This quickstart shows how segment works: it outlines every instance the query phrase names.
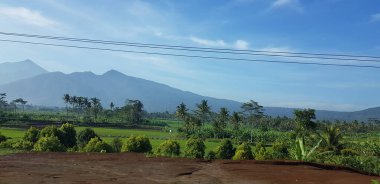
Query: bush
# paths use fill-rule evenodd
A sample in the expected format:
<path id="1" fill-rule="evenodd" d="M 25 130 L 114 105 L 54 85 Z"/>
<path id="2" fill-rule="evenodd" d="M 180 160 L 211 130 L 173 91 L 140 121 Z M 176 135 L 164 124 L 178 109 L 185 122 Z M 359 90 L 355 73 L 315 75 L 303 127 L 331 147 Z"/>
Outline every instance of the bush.
<path id="1" fill-rule="evenodd" d="M 72 148 L 73 147 L 77 144 L 76 131 L 73 125 L 68 123 L 66 123 L 61 126 L 59 130 L 61 131 L 61 135 L 60 140 L 63 145 L 68 148 Z"/>
<path id="2" fill-rule="evenodd" d="M 160 144 L 158 148 L 157 149 L 156 154 L 162 156 L 170 156 L 168 157 L 178 156 L 180 153 L 180 146 L 178 142 L 176 141 L 171 140 L 167 140 Z"/>
<path id="3" fill-rule="evenodd" d="M 212 150 L 208 152 L 205 157 L 206 160 L 213 160 L 217 158 L 216 155 L 215 151 L 212 151 Z"/>
<path id="4" fill-rule="evenodd" d="M 216 153 L 216 157 L 220 159 L 230 159 L 234 156 L 235 152 L 236 149 L 234 148 L 232 143 L 231 140 L 227 139 L 224 139 L 218 147 L 217 146 Z"/>
<path id="5" fill-rule="evenodd" d="M 87 152 L 111 152 L 113 151 L 110 145 L 109 145 L 101 140 L 97 137 L 95 137 L 90 140 L 84 148 L 84 151 Z"/>
<path id="6" fill-rule="evenodd" d="M 17 141 L 12 144 L 12 148 L 14 149 L 25 150 L 32 150 L 34 145 L 34 143 L 26 140 L 21 140 Z"/>
<path id="7" fill-rule="evenodd" d="M 0 133 L 0 143 L 7 140 L 7 137 L 1 134 L 1 131 Z"/>
<path id="8" fill-rule="evenodd" d="M 115 138 L 111 141 L 110 145 L 114 152 L 121 152 L 121 149 L 123 144 L 120 138 Z"/>
<path id="9" fill-rule="evenodd" d="M 242 144 L 238 146 L 235 154 L 232 159 L 235 160 L 248 160 L 253 159 L 253 155 L 251 149 L 251 147 L 246 143 L 242 143 Z"/>
<path id="10" fill-rule="evenodd" d="M 270 155 L 267 151 L 265 147 L 264 147 L 262 143 L 257 143 L 256 146 L 255 151 L 256 149 L 255 154 L 255 159 L 258 160 L 265 160 L 270 159 Z"/>
<path id="11" fill-rule="evenodd" d="M 152 147 L 148 138 L 144 136 L 139 136 L 137 137 L 133 136 L 129 138 L 126 141 L 123 145 L 121 151 L 124 152 L 138 152 L 142 153 L 149 152 L 152 150 Z"/>
<path id="12" fill-rule="evenodd" d="M 275 159 L 285 159 L 289 158 L 290 154 L 288 149 L 288 145 L 285 142 L 277 141 L 273 143 L 272 147 L 273 149 L 272 154 L 272 158 Z"/>
<path id="13" fill-rule="evenodd" d="M 205 145 L 203 141 L 201 139 L 197 138 L 189 138 L 186 143 L 185 152 L 185 157 L 192 158 L 203 158 L 203 157 L 205 153 Z"/>
<path id="14" fill-rule="evenodd" d="M 8 139 L 8 140 L 1 142 L 0 143 L 0 148 L 14 148 L 12 147 L 15 142 L 11 139 Z"/>
<path id="15" fill-rule="evenodd" d="M 87 128 L 79 132 L 77 140 L 78 146 L 82 148 L 89 142 L 92 138 L 99 137 L 94 131 L 94 130 L 90 128 Z"/>
<path id="16" fill-rule="evenodd" d="M 51 126 L 47 126 L 42 129 L 39 133 L 39 138 L 46 137 L 57 137 L 59 139 L 61 136 L 61 132 L 56 126 L 52 125 Z"/>
<path id="17" fill-rule="evenodd" d="M 34 151 L 39 151 L 56 152 L 63 152 L 65 151 L 65 147 L 61 144 L 58 138 L 54 136 L 55 137 L 41 137 L 34 145 Z"/>
<path id="18" fill-rule="evenodd" d="M 358 156 L 359 155 L 355 150 L 347 148 L 348 149 L 343 149 L 340 151 L 341 155 L 346 156 Z"/>
<path id="19" fill-rule="evenodd" d="M 31 127 L 26 131 L 28 132 L 25 132 L 23 139 L 24 141 L 28 141 L 34 143 L 38 141 L 40 131 L 36 128 L 35 127 Z"/>

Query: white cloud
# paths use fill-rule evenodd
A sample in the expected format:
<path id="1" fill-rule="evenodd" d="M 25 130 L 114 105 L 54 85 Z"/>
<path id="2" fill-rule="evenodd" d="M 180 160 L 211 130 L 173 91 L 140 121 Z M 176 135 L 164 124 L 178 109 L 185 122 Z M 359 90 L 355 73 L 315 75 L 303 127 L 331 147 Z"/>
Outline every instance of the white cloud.
<path id="1" fill-rule="evenodd" d="M 215 47 L 226 47 L 227 45 L 224 40 L 212 40 L 204 39 L 193 36 L 191 36 L 190 39 L 191 41 L 201 45 Z"/>
<path id="2" fill-rule="evenodd" d="M 2 15 L 19 22 L 31 25 L 42 27 L 53 27 L 59 24 L 55 21 L 42 15 L 40 12 L 32 10 L 22 7 L 8 7 L 2 6 L 4 7 L 0 7 L 0 15 Z"/>
<path id="3" fill-rule="evenodd" d="M 237 40 L 235 43 L 235 48 L 238 49 L 245 50 L 249 48 L 249 43 L 247 41 L 241 40 Z"/>
<path id="4" fill-rule="evenodd" d="M 290 8 L 295 10 L 299 12 L 303 12 L 303 8 L 301 6 L 299 2 L 299 0 L 275 0 L 271 5 L 270 9 L 286 8 Z"/>
<path id="5" fill-rule="evenodd" d="M 380 22 L 380 13 L 376 13 L 378 14 L 373 14 L 371 17 L 371 22 Z"/>
<path id="6" fill-rule="evenodd" d="M 222 40 L 213 40 L 201 38 L 193 36 L 189 37 L 189 40 L 200 45 L 211 47 L 221 47 L 239 49 L 243 50 L 249 48 L 249 42 L 239 39 L 232 43 L 227 43 L 226 41 Z"/>

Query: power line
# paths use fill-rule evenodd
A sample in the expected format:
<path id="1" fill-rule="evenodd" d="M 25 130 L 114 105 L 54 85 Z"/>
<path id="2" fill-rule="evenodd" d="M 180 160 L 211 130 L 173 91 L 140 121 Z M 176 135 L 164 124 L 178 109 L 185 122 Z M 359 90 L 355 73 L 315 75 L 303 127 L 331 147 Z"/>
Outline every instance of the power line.
<path id="1" fill-rule="evenodd" d="M 308 65 L 331 66 L 346 67 L 369 68 L 373 68 L 380 69 L 380 66 L 368 65 L 363 65 L 341 64 L 326 63 L 310 62 L 306 62 L 288 61 L 266 60 L 256 59 L 234 58 L 223 57 L 205 56 L 194 55 L 178 54 L 174 54 L 157 52 L 135 51 L 131 50 L 111 49 L 107 48 L 89 47 L 85 46 L 67 45 L 60 44 L 44 43 L 38 42 L 20 41 L 14 40 L 0 39 L 0 41 L 5 42 L 19 43 L 36 45 L 53 46 L 71 48 L 85 49 L 94 50 L 110 51 L 115 52 L 121 52 L 132 53 L 143 54 L 154 55 L 167 56 L 184 57 L 191 58 L 214 59 L 222 60 L 243 61 L 260 62 L 271 63 L 293 64 Z"/>
<path id="2" fill-rule="evenodd" d="M 67 37 L 63 37 L 40 35 L 26 34 L 14 33 L 0 32 L 3 35 L 24 37 L 48 39 L 66 41 L 82 42 L 89 43 L 105 44 L 114 45 L 119 45 L 135 47 L 153 48 L 162 49 L 172 50 L 191 51 L 203 52 L 214 53 L 231 54 L 246 55 L 255 55 L 275 57 L 288 57 L 292 58 L 315 59 L 340 60 L 347 61 L 357 61 L 372 62 L 376 62 L 380 63 L 380 56 L 363 56 L 355 55 L 333 54 L 310 53 L 304 52 L 281 52 L 271 51 L 249 50 L 223 49 L 219 48 L 198 47 L 180 46 L 173 45 L 155 44 L 150 44 L 134 42 L 123 42 L 115 41 L 99 40 L 79 38 Z M 371 59 L 361 59 L 363 58 L 373 58 Z M 292 54 L 290 55 L 283 55 L 285 54 Z"/>

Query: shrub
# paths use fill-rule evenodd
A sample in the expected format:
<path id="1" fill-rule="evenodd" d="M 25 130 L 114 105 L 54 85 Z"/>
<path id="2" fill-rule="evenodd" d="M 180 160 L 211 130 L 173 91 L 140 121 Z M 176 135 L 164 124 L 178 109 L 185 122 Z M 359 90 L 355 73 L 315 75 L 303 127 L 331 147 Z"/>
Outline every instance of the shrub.
<path id="1" fill-rule="evenodd" d="M 82 148 L 89 142 L 92 138 L 99 137 L 94 131 L 94 130 L 90 128 L 87 128 L 79 132 L 77 140 L 78 146 Z"/>
<path id="2" fill-rule="evenodd" d="M 150 152 L 152 149 L 152 147 L 148 138 L 144 136 L 139 136 L 137 137 L 133 136 L 129 138 L 128 138 L 124 144 L 123 145 L 121 151 L 124 152 L 141 152 L 139 153 Z"/>
<path id="3" fill-rule="evenodd" d="M 1 142 L 0 143 L 0 148 L 14 148 L 11 146 L 15 143 L 12 139 L 8 139 L 8 140 Z"/>
<path id="4" fill-rule="evenodd" d="M 213 160 L 217 158 L 216 155 L 215 151 L 212 150 L 208 152 L 205 157 L 206 160 Z"/>
<path id="5" fill-rule="evenodd" d="M 109 145 L 101 140 L 97 137 L 95 137 L 90 140 L 84 148 L 84 151 L 87 152 L 111 152 L 113 151 L 110 145 Z"/>
<path id="6" fill-rule="evenodd" d="M 243 143 L 237 147 L 236 152 L 232 159 L 235 160 L 248 160 L 253 159 L 253 155 L 251 149 L 251 148 L 248 144 L 244 142 L 245 143 Z"/>
<path id="7" fill-rule="evenodd" d="M 110 145 L 114 152 L 121 152 L 121 149 L 123 144 L 120 138 L 115 138 L 111 141 Z"/>
<path id="8" fill-rule="evenodd" d="M 258 160 L 265 160 L 270 159 L 270 155 L 267 151 L 265 147 L 264 147 L 262 143 L 257 143 L 256 146 L 255 151 L 256 149 L 255 154 L 255 159 Z"/>
<path id="9" fill-rule="evenodd" d="M 174 156 L 178 156 L 180 153 L 180 146 L 178 142 L 176 141 L 171 140 L 167 140 L 160 144 L 158 148 L 157 149 L 156 154 L 162 156 L 169 156 L 173 157 Z"/>
<path id="10" fill-rule="evenodd" d="M 28 141 L 34 143 L 38 141 L 40 131 L 36 128 L 35 127 L 31 127 L 26 131 L 28 132 L 25 132 L 23 139 L 24 141 Z"/>
<path id="11" fill-rule="evenodd" d="M 288 145 L 286 143 L 279 141 L 277 141 L 273 143 L 272 148 L 273 148 L 272 157 L 274 159 L 284 159 L 289 158 L 290 153 L 289 155 Z"/>
<path id="12" fill-rule="evenodd" d="M 42 129 L 39 133 L 39 138 L 46 137 L 55 137 L 59 138 L 61 137 L 61 133 L 59 129 L 56 126 L 52 125 L 51 126 L 47 126 Z"/>
<path id="13" fill-rule="evenodd" d="M 34 145 L 34 151 L 40 151 L 57 152 L 61 152 L 65 151 L 65 147 L 61 144 L 58 138 L 54 136 L 55 137 L 41 137 Z"/>
<path id="14" fill-rule="evenodd" d="M 77 144 L 76 131 L 73 125 L 68 123 L 66 123 L 62 125 L 59 130 L 61 131 L 61 135 L 60 140 L 62 144 L 68 148 L 74 147 Z"/>
<path id="15" fill-rule="evenodd" d="M 205 153 L 205 145 L 203 141 L 201 139 L 197 138 L 189 138 L 186 143 L 185 152 L 185 156 L 189 158 L 203 158 L 203 157 Z"/>
<path id="16" fill-rule="evenodd" d="M 34 143 L 30 141 L 26 140 L 20 140 L 18 141 L 17 141 L 12 144 L 12 148 L 14 149 L 25 150 L 32 150 L 33 148 Z"/>
<path id="17" fill-rule="evenodd" d="M 341 155 L 346 156 L 358 156 L 359 155 L 355 150 L 347 148 L 348 149 L 343 149 L 340 151 Z"/>
<path id="18" fill-rule="evenodd" d="M 1 131 L 0 133 L 0 143 L 7 140 L 7 137 L 1 134 Z"/>
<path id="19" fill-rule="evenodd" d="M 231 140 L 227 139 L 224 139 L 218 147 L 217 146 L 216 153 L 216 157 L 220 159 L 230 159 L 234 156 L 235 152 L 235 148 L 234 148 L 232 143 Z"/>

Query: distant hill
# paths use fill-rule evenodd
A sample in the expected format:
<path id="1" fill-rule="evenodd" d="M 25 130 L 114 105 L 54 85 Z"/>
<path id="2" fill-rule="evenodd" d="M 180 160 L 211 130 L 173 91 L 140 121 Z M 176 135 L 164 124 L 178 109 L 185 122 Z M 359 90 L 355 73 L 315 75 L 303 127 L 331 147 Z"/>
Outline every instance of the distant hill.
<path id="1" fill-rule="evenodd" d="M 0 86 L 0 91 L 7 93 L 10 99 L 21 97 L 29 101 L 29 103 L 37 105 L 58 106 L 65 106 L 62 98 L 64 93 L 68 93 L 72 95 L 92 97 L 97 97 L 101 99 L 104 106 L 108 107 L 111 101 L 120 106 L 124 104 L 127 99 L 138 99 L 142 101 L 146 109 L 151 112 L 164 111 L 174 111 L 177 105 L 183 102 L 190 107 L 204 99 L 208 100 L 214 110 L 224 106 L 237 110 L 239 109 L 240 103 L 236 101 L 206 97 L 189 92 L 176 89 L 166 85 L 138 78 L 128 76 L 117 71 L 111 70 L 102 75 L 96 75 L 90 72 L 82 72 L 69 74 L 65 74 L 58 72 L 45 73 L 34 77 L 3 85 Z"/>
<path id="2" fill-rule="evenodd" d="M 241 102 L 234 101 L 203 96 L 171 87 L 167 85 L 139 78 L 128 76 L 115 70 L 111 70 L 101 75 L 97 75 L 91 72 L 78 72 L 69 74 L 65 74 L 60 72 L 48 72 L 37 65 L 30 61 L 22 61 L 24 62 L 8 64 L 7 63 L 1 64 L 7 67 L 12 65 L 12 71 L 22 71 L 28 69 L 35 71 L 34 74 L 41 73 L 41 74 L 18 80 L 12 79 L 13 81 L 6 84 L 0 85 L 0 92 L 6 92 L 9 99 L 24 98 L 29 104 L 38 105 L 63 107 L 64 103 L 62 99 L 63 94 L 67 93 L 71 95 L 93 97 L 97 97 L 101 99 L 104 107 L 107 108 L 112 100 L 117 106 L 122 106 L 127 99 L 138 99 L 142 101 L 147 111 L 152 112 L 163 112 L 165 111 L 174 112 L 179 103 L 184 102 L 190 109 L 194 109 L 195 104 L 204 99 L 208 101 L 213 111 L 217 111 L 221 107 L 226 107 L 231 111 L 240 111 Z M 349 121 L 353 120 L 366 121 L 370 118 L 376 118 L 380 119 L 380 107 L 353 112 L 343 112 L 316 110 L 316 117 L 321 120 L 344 120 Z M 265 114 L 272 116 L 282 116 L 293 117 L 294 108 L 270 107 L 265 107 Z M 0 76 L 7 76 L 5 71 L 1 66 L 0 71 Z M 32 72 L 27 74 L 32 75 Z"/>
<path id="3" fill-rule="evenodd" d="M 49 72 L 44 69 L 30 60 L 24 60 L 26 61 L 16 62 L 12 62 L 0 63 L 0 85 L 16 81 L 22 79 L 26 79 L 38 75 Z"/>

